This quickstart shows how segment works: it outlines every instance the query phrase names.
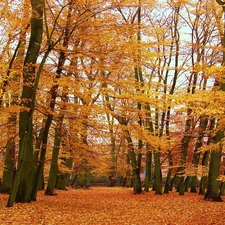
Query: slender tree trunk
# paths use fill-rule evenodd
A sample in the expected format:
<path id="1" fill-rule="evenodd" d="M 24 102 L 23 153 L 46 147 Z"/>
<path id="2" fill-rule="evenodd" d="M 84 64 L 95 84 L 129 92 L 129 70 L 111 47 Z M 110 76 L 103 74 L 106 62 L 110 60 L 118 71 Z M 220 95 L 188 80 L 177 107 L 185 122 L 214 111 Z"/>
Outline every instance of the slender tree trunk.
<path id="1" fill-rule="evenodd" d="M 208 119 L 205 117 L 201 117 L 200 120 L 200 124 L 199 128 L 198 137 L 196 142 L 194 154 L 192 163 L 194 167 L 195 165 L 196 170 L 196 174 L 197 172 L 198 166 L 199 161 L 201 152 L 198 152 L 198 151 L 202 145 L 202 143 L 204 136 L 204 132 L 206 129 L 208 123 Z M 197 179 L 197 174 L 195 176 L 192 176 L 191 183 L 191 189 L 190 191 L 194 193 L 197 193 L 197 187 L 196 189 Z"/>
<path id="2" fill-rule="evenodd" d="M 186 158 L 189 145 L 190 137 L 191 123 L 191 119 L 187 119 L 185 127 L 185 133 L 183 139 L 182 137 L 181 146 L 181 168 L 179 168 L 182 174 L 181 175 L 179 179 L 179 187 L 178 185 L 179 193 L 180 195 L 184 195 L 185 188 L 184 183 L 184 178 L 183 174 L 185 169 Z M 188 110 L 188 116 L 191 114 L 190 110 Z"/>
<path id="3" fill-rule="evenodd" d="M 169 191 L 172 191 L 175 185 L 175 187 L 178 192 L 178 188 L 177 185 L 176 185 L 178 181 L 178 177 L 177 174 L 175 174 L 172 179 L 170 183 Z"/>
<path id="4" fill-rule="evenodd" d="M 157 194 L 161 195 L 162 193 L 162 174 L 161 170 L 160 155 L 161 155 L 160 152 L 156 151 L 154 151 L 154 160 L 155 164 L 154 175 L 155 179 L 154 180 L 154 186 L 155 194 Z"/>
<path id="5" fill-rule="evenodd" d="M 172 174 L 172 168 L 171 168 L 173 165 L 172 158 L 172 154 L 170 150 L 168 153 L 169 167 L 170 167 L 168 171 L 165 184 L 164 193 L 169 193 L 170 189 L 171 181 L 170 183 Z"/>
<path id="6" fill-rule="evenodd" d="M 152 152 L 149 150 L 147 150 L 146 157 L 146 169 L 145 184 L 145 189 L 143 189 L 147 192 L 149 192 L 149 188 L 151 187 L 151 181 L 152 173 L 151 175 L 152 171 L 151 173 L 152 165 Z"/>
<path id="7" fill-rule="evenodd" d="M 146 169 L 145 186 L 145 191 L 148 192 L 150 187 L 151 187 L 152 179 L 152 165 L 153 153 L 151 149 L 150 151 L 150 147 L 149 144 L 147 144 L 146 149 L 147 150 L 146 155 Z M 152 120 L 150 119 L 151 117 L 151 110 L 150 105 L 145 106 L 145 108 L 147 112 L 147 118 L 145 120 L 145 126 L 147 130 L 151 133 L 154 131 L 153 124 Z"/>
<path id="8" fill-rule="evenodd" d="M 206 179 L 208 178 L 206 174 L 205 176 L 205 173 L 204 173 L 201 178 L 200 185 L 199 193 L 200 195 L 204 195 L 206 190 L 208 180 Z M 208 167 L 208 165 L 210 153 L 209 151 L 206 151 L 203 156 L 202 161 L 202 168 L 203 170 Z M 213 130 L 215 126 L 215 119 L 213 119 L 212 121 L 211 119 L 210 126 L 209 130 Z M 208 138 L 207 145 L 210 144 L 212 138 L 211 135 Z"/>
<path id="9" fill-rule="evenodd" d="M 205 175 L 203 174 L 200 181 L 200 186 L 199 193 L 200 195 L 204 195 L 205 193 L 205 191 L 207 187 L 208 178 L 207 175 Z M 202 161 L 202 169 L 206 168 L 208 164 L 209 158 L 209 151 L 208 151 L 204 153 Z"/>
<path id="10" fill-rule="evenodd" d="M 142 187 L 141 183 L 140 174 L 141 170 L 140 172 L 141 157 L 142 157 L 141 153 L 138 153 L 137 166 L 134 170 L 134 185 L 133 183 L 134 188 L 134 192 L 135 194 L 139 194 L 142 193 Z"/>
<path id="11" fill-rule="evenodd" d="M 128 153 L 130 157 L 131 165 L 132 166 L 134 182 L 133 181 L 134 192 L 135 194 L 139 194 L 142 193 L 141 181 L 140 176 L 140 172 L 141 156 L 142 156 L 141 153 L 137 153 L 137 160 L 136 158 L 136 154 L 134 150 L 134 148 L 131 137 L 130 136 L 129 131 L 126 131 L 129 136 L 127 138 L 128 145 L 129 147 L 129 151 Z"/>
<path id="12" fill-rule="evenodd" d="M 48 115 L 48 117 L 46 121 L 45 127 L 43 131 L 42 140 L 42 144 L 38 166 L 36 173 L 35 179 L 31 195 L 32 200 L 35 201 L 36 201 L 36 199 L 37 193 L 41 184 L 43 173 L 44 168 L 45 158 L 47 147 L 47 143 L 49 131 L 51 124 L 53 115 Z"/>
<path id="13" fill-rule="evenodd" d="M 69 172 L 65 173 L 60 172 L 57 178 L 56 187 L 58 189 L 63 190 L 67 190 L 68 181 L 69 179 L 69 174 L 70 176 Z M 73 162 L 71 157 L 66 159 L 65 160 L 65 166 L 69 169 L 71 169 L 72 163 Z"/>
<path id="14" fill-rule="evenodd" d="M 49 175 L 47 188 L 46 189 L 45 194 L 48 195 L 54 195 L 54 190 L 56 185 L 58 170 L 58 159 L 60 147 L 61 140 L 61 136 L 62 132 L 61 132 L 63 120 L 63 116 L 62 116 L 58 119 L 57 124 L 55 130 L 55 134 L 54 145 L 52 153 L 52 158 Z"/>
<path id="15" fill-rule="evenodd" d="M 128 144 L 130 147 L 131 163 L 133 171 L 134 179 L 134 184 L 133 182 L 134 188 L 134 194 L 138 194 L 142 193 L 142 188 L 140 175 L 141 169 L 141 160 L 142 156 L 141 152 L 142 144 L 143 146 L 142 140 L 138 140 L 138 153 L 135 153 L 133 144 L 132 143 L 131 137 L 130 136 L 126 139 L 128 140 Z M 142 70 L 141 59 L 141 50 L 138 46 L 137 53 L 136 51 L 137 58 L 134 58 L 134 62 L 136 62 L 137 66 L 135 65 L 134 69 L 134 73 L 136 81 L 141 87 L 143 84 Z M 138 1 L 139 4 L 137 12 L 137 21 L 138 25 L 137 40 L 140 45 L 141 41 L 141 0 Z M 142 105 L 138 101 L 137 107 L 140 111 L 142 107 Z M 140 127 L 142 126 L 142 117 L 141 119 L 140 117 L 138 122 Z"/>
<path id="16" fill-rule="evenodd" d="M 107 114 L 107 119 L 109 127 L 110 140 L 111 152 L 111 161 L 112 165 L 110 169 L 109 176 L 109 187 L 115 187 L 116 181 L 116 164 L 117 160 L 116 153 L 116 140 L 114 136 L 115 135 L 113 131 L 114 120 L 114 116 L 110 121 L 110 116 L 111 115 Z M 108 97 L 107 96 L 106 101 L 109 101 Z"/>

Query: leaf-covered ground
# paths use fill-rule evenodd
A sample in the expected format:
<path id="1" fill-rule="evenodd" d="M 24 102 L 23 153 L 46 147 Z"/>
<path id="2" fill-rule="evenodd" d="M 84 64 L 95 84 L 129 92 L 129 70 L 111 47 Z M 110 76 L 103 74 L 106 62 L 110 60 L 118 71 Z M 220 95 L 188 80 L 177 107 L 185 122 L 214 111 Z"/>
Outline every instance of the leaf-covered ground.
<path id="1" fill-rule="evenodd" d="M 0 194 L 0 224 L 3 225 L 40 225 L 38 224 L 53 225 L 57 224 L 64 225 L 84 225 L 88 224 L 95 225 L 171 225 L 213 225 L 225 225 L 225 202 L 216 202 L 204 201 L 201 195 L 190 193 L 185 193 L 185 196 L 181 196 L 177 193 L 173 192 L 159 196 L 151 192 L 138 195 L 134 195 L 131 189 L 119 188 L 94 187 L 87 190 L 80 189 L 65 191 L 57 191 L 57 196 L 45 196 L 43 192 L 38 193 L 38 201 L 27 204 L 16 204 L 11 208 L 5 208 L 8 197 L 7 195 Z"/>

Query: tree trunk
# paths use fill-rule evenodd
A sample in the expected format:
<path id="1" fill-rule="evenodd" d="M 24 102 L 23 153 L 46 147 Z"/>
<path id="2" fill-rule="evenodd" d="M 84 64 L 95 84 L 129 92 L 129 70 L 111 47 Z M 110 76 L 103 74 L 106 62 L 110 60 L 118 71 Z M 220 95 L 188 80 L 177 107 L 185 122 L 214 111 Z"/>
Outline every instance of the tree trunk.
<path id="1" fill-rule="evenodd" d="M 67 188 L 69 177 L 69 172 L 65 173 L 62 173 L 60 172 L 57 178 L 56 187 L 58 189 L 63 190 L 67 190 Z M 71 169 L 72 163 L 72 161 L 73 163 L 72 158 L 68 158 L 66 159 L 65 160 L 65 166 L 69 169 Z"/>
<path id="2" fill-rule="evenodd" d="M 184 183 L 184 178 L 183 174 L 185 169 L 186 158 L 189 145 L 190 138 L 190 134 L 191 124 L 191 119 L 187 119 L 186 124 L 184 137 L 182 139 L 181 143 L 182 147 L 181 156 L 181 168 L 179 168 L 181 172 L 181 177 L 179 179 L 179 186 L 178 184 L 179 193 L 180 195 L 184 195 L 185 188 Z M 188 111 L 188 115 L 190 115 L 191 111 L 189 109 Z"/>
<path id="3" fill-rule="evenodd" d="M 194 154 L 192 164 L 195 166 L 196 170 L 196 174 L 197 172 L 200 156 L 200 152 L 198 152 L 198 151 L 202 145 L 202 142 L 204 137 L 204 133 L 207 127 L 208 121 L 209 120 L 205 117 L 201 117 L 200 120 L 200 124 L 199 128 L 198 137 L 196 142 Z M 192 176 L 191 185 L 191 190 L 189 190 L 193 193 L 197 193 L 196 182 L 197 184 L 197 174 L 194 176 Z"/>
<path id="4" fill-rule="evenodd" d="M 61 132 L 63 120 L 63 116 L 61 116 L 57 122 L 57 124 L 55 130 L 55 134 L 54 145 L 52 153 L 52 158 L 49 175 L 47 188 L 46 189 L 45 194 L 48 195 L 54 195 L 54 191 L 56 184 L 58 172 L 58 159 L 60 147 L 61 139 Z"/>
<path id="5" fill-rule="evenodd" d="M 35 164 L 33 160 L 33 128 L 32 119 L 34 108 L 34 103 L 33 99 L 34 95 L 34 87 L 36 63 L 42 41 L 43 27 L 43 16 L 44 0 L 35 0 L 31 2 L 32 9 L 31 28 L 31 33 L 29 45 L 27 50 L 27 54 L 24 61 L 23 84 L 23 88 L 21 98 L 21 106 L 26 108 L 21 110 L 19 117 L 19 147 L 18 166 L 12 188 L 11 193 L 8 200 L 7 206 L 11 207 L 15 201 L 20 202 L 31 202 L 31 196 L 30 196 L 33 184 L 34 178 L 34 174 Z"/>
<path id="6" fill-rule="evenodd" d="M 219 143 L 219 147 L 220 148 L 216 151 L 211 151 L 210 160 L 208 177 L 208 181 L 207 190 L 204 196 L 204 199 L 207 200 L 218 201 L 222 201 L 222 199 L 219 194 L 219 188 L 217 179 L 219 175 L 220 170 L 220 166 L 222 153 L 222 143 L 220 143 L 221 141 L 224 137 L 224 132 L 219 130 L 213 139 L 215 144 L 216 143 Z"/>
<path id="7" fill-rule="evenodd" d="M 49 131 L 51 124 L 53 116 L 52 115 L 48 115 L 48 117 L 46 121 L 45 127 L 43 131 L 42 141 L 42 145 L 41 150 L 40 157 L 37 170 L 36 173 L 35 180 L 32 191 L 31 196 L 32 200 L 35 201 L 36 201 L 37 193 L 41 184 L 43 174 L 45 159 L 47 144 L 48 137 Z"/>
<path id="8" fill-rule="evenodd" d="M 225 182 L 222 182 L 220 188 L 220 195 L 223 196 L 225 195 Z"/>
<path id="9" fill-rule="evenodd" d="M 15 142 L 12 138 L 7 145 L 5 159 L 4 164 L 3 179 L 2 183 L 0 187 L 0 192 L 3 193 L 10 193 L 11 191 L 13 181 L 14 177 L 15 169 Z"/>
<path id="10" fill-rule="evenodd" d="M 173 165 L 172 158 L 172 154 L 170 150 L 169 150 L 168 154 L 169 164 L 170 167 L 168 171 L 165 184 L 164 193 L 169 193 L 170 189 L 171 181 L 172 172 L 172 168 L 171 168 Z"/>
<path id="11" fill-rule="evenodd" d="M 110 154 L 111 152 L 111 160 L 112 166 L 110 167 L 109 178 L 109 182 L 108 186 L 111 187 L 115 187 L 116 181 L 116 166 L 117 162 L 116 151 L 116 140 L 114 136 L 115 135 L 114 132 L 113 128 L 114 122 L 114 118 L 113 116 L 111 120 L 109 114 L 107 114 L 107 119 L 109 127 L 110 141 L 110 145 L 111 149 Z M 110 98 L 106 97 L 106 101 L 109 101 L 109 99 Z"/>
<path id="12" fill-rule="evenodd" d="M 145 189 L 143 189 L 147 192 L 149 192 L 149 189 L 151 185 L 151 181 L 152 173 L 151 175 L 152 161 L 152 152 L 149 150 L 147 150 L 146 157 L 146 169 L 145 184 Z"/>
<path id="13" fill-rule="evenodd" d="M 10 113 L 10 116 L 8 120 L 9 125 L 8 128 L 8 142 L 6 148 L 5 158 L 4 162 L 3 179 L 2 183 L 0 187 L 0 192 L 3 193 L 8 193 L 8 195 L 11 191 L 12 186 L 15 173 L 16 165 L 15 148 L 16 150 L 15 135 L 16 131 L 15 130 L 17 118 L 17 114 L 15 113 Z M 16 104 L 15 103 L 13 100 L 12 105 Z"/>
<path id="14" fill-rule="evenodd" d="M 136 155 L 133 149 L 130 151 L 131 159 L 131 163 L 133 171 L 133 176 L 134 180 L 133 185 L 134 192 L 135 194 L 139 194 L 142 193 L 141 181 L 140 176 L 140 165 L 141 155 L 139 152 L 137 158 L 138 158 L 136 161 Z"/>
<path id="15" fill-rule="evenodd" d="M 223 144 L 221 143 L 223 138 L 224 138 L 224 130 L 218 130 L 216 134 L 213 139 L 214 143 L 218 143 L 220 148 L 216 150 L 218 151 L 211 151 L 211 155 L 210 160 L 208 178 L 208 183 L 207 190 L 204 196 L 205 201 L 206 200 L 219 201 L 219 202 L 223 201 L 218 191 L 218 183 L 217 179 L 219 175 L 222 152 L 222 148 Z M 216 83 L 221 91 L 225 91 L 225 83 L 221 83 L 216 80 L 215 84 Z M 223 30 L 223 35 L 221 39 L 222 46 L 224 49 L 225 45 L 225 26 Z M 221 5 L 221 6 L 223 10 L 223 14 L 225 14 L 225 11 L 224 2 L 219 0 L 216 0 L 219 5 Z M 223 67 L 225 64 L 225 54 L 223 50 L 223 54 L 222 65 Z"/>
<path id="16" fill-rule="evenodd" d="M 203 174 L 201 178 L 200 185 L 199 194 L 204 196 L 205 192 L 207 185 L 208 178 L 207 175 Z M 208 151 L 206 151 L 203 156 L 202 161 L 202 169 L 204 170 L 208 165 L 209 158 L 210 152 Z M 213 130 L 215 125 L 215 119 L 211 120 L 211 121 L 209 130 Z M 211 140 L 211 136 L 209 136 L 208 139 L 207 144 L 210 144 Z"/>
<path id="17" fill-rule="evenodd" d="M 207 176 L 204 176 L 202 177 L 201 178 L 200 184 L 199 195 L 204 195 L 205 193 L 205 192 L 207 185 Z"/>
<path id="18" fill-rule="evenodd" d="M 175 186 L 176 191 L 178 191 L 178 190 L 179 176 L 178 178 L 177 174 L 175 174 L 172 179 L 170 183 L 169 191 L 172 191 Z"/>
<path id="19" fill-rule="evenodd" d="M 188 192 L 192 181 L 192 176 L 187 176 L 184 181 L 184 191 L 187 192 Z"/>
<path id="20" fill-rule="evenodd" d="M 162 174 L 161 170 L 160 155 L 161 155 L 160 152 L 156 151 L 154 151 L 154 160 L 155 164 L 154 175 L 154 186 L 155 194 L 157 194 L 161 195 L 162 193 Z"/>
<path id="21" fill-rule="evenodd" d="M 218 183 L 217 179 L 219 174 L 220 165 L 221 155 L 221 150 L 220 150 L 216 152 L 211 152 L 210 163 L 209 167 L 208 182 L 207 190 L 204 196 L 205 201 L 206 200 L 217 201 L 221 202 L 222 200 L 222 198 L 220 196 L 218 191 L 219 191 Z"/>

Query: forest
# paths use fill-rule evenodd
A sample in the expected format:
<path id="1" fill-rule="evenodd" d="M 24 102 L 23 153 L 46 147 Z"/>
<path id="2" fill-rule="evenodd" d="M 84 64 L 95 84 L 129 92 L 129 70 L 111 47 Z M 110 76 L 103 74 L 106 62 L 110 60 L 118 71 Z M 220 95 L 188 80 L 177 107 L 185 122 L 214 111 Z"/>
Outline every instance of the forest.
<path id="1" fill-rule="evenodd" d="M 1 180 L 0 192 L 8 194 L 7 207 L 11 207 L 16 203 L 25 203 L 38 200 L 38 191 L 44 190 L 45 195 L 55 195 L 55 190 L 67 190 L 67 186 L 88 188 L 98 180 L 103 180 L 111 187 L 117 186 L 132 187 L 135 194 L 152 191 L 157 195 L 168 193 L 175 189 L 181 196 L 186 192 L 197 193 L 205 200 L 221 202 L 225 193 L 225 156 L 224 152 L 225 104 L 225 0 L 163 0 L 159 1 L 137 0 L 0 0 L 0 85 L 0 176 Z"/>

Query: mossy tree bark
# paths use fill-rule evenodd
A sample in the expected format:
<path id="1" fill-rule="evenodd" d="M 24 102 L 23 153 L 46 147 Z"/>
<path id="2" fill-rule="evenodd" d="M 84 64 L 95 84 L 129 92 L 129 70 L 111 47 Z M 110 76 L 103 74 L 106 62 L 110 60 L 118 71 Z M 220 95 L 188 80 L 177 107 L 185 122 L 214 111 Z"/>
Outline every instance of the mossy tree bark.
<path id="1" fill-rule="evenodd" d="M 199 193 L 200 195 L 204 195 L 205 193 L 205 192 L 207 185 L 207 177 L 204 173 L 202 177 L 201 176 L 200 184 Z M 208 151 L 204 153 L 202 160 L 202 167 L 203 169 L 207 167 L 208 166 L 209 156 L 209 151 Z"/>
<path id="2" fill-rule="evenodd" d="M 157 194 L 161 195 L 162 193 L 162 177 L 161 166 L 160 157 L 161 155 L 159 151 L 154 151 L 154 160 L 155 164 L 154 175 L 154 186 L 155 194 Z"/>
<path id="3" fill-rule="evenodd" d="M 222 140 L 224 137 L 224 130 L 219 130 L 213 138 L 213 142 L 219 144 L 219 148 L 215 151 L 211 151 L 209 169 L 207 190 L 204 196 L 204 199 L 207 200 L 218 201 L 222 201 L 222 199 L 220 195 L 219 196 L 218 183 L 217 178 L 218 178 L 220 170 L 220 166 L 222 153 Z M 216 81 L 216 86 L 218 86 L 218 90 L 224 92 L 225 90 L 225 83 L 220 82 Z M 222 46 L 224 49 L 225 45 L 225 25 L 224 23 L 223 32 L 222 34 L 221 32 L 221 40 Z M 225 14 L 225 2 L 220 0 L 216 0 L 218 4 L 222 7 L 223 13 L 224 16 Z M 223 50 L 223 56 L 222 63 L 221 63 L 224 68 L 225 64 L 225 53 Z"/>
<path id="4" fill-rule="evenodd" d="M 12 207 L 15 201 L 20 202 L 31 202 L 31 196 L 30 196 L 33 184 L 34 178 L 34 171 L 36 166 L 33 160 L 33 128 L 32 119 L 34 108 L 34 103 L 33 99 L 34 95 L 34 90 L 36 63 L 42 41 L 43 29 L 43 16 L 44 0 L 32 0 L 31 3 L 32 8 L 31 27 L 31 34 L 26 56 L 24 62 L 23 81 L 23 85 L 21 99 L 21 103 L 22 109 L 19 116 L 19 146 L 18 165 L 15 177 L 10 195 L 8 201 L 7 206 Z"/>
<path id="5" fill-rule="evenodd" d="M 15 142 L 13 138 L 10 138 L 8 144 L 7 142 L 5 158 L 4 163 L 3 180 L 3 181 L 0 187 L 0 192 L 3 193 L 10 193 L 11 191 L 14 176 L 15 162 Z M 15 124 L 13 124 L 13 127 L 10 126 L 12 130 L 15 128 Z M 16 117 L 15 118 L 16 120 Z"/>
<path id="6" fill-rule="evenodd" d="M 220 195 L 219 194 L 219 188 L 217 179 L 219 175 L 220 171 L 221 158 L 222 154 L 222 148 L 223 146 L 222 141 L 224 137 L 224 130 L 218 130 L 216 134 L 212 139 L 213 143 L 214 143 L 218 144 L 219 148 L 215 151 L 211 151 L 210 154 L 209 170 L 208 175 L 208 179 L 207 190 L 204 196 L 204 199 L 207 200 L 218 201 L 222 201 L 222 199 Z M 219 83 L 215 82 L 218 84 L 219 88 L 219 90 L 224 91 L 225 91 L 225 83 Z M 224 61 L 222 62 L 225 62 L 225 53 L 224 56 Z"/>
<path id="7" fill-rule="evenodd" d="M 58 119 L 57 124 L 55 129 L 55 133 L 54 144 L 52 154 L 52 158 L 49 175 L 47 188 L 46 189 L 45 194 L 48 195 L 54 195 L 54 192 L 56 184 L 58 172 L 58 159 L 60 147 L 61 140 L 62 134 L 61 129 L 62 131 L 62 126 L 64 117 L 62 116 Z"/>
<path id="8" fill-rule="evenodd" d="M 129 131 L 126 131 L 126 132 L 128 135 L 127 139 L 128 145 L 129 151 L 128 149 L 128 154 L 129 154 L 132 168 L 134 181 L 133 184 L 134 193 L 137 194 L 138 194 L 142 193 L 142 189 L 141 184 L 140 174 L 141 158 L 142 155 L 139 151 L 136 155 L 134 148 L 132 140 L 130 136 Z"/>
<path id="9" fill-rule="evenodd" d="M 220 167 L 220 162 L 222 153 L 221 148 L 217 150 L 219 151 L 213 151 L 211 152 L 209 170 L 208 177 L 208 181 L 207 190 L 204 196 L 204 199 L 207 200 L 218 201 L 222 201 L 222 199 L 219 194 L 219 188 L 217 179 L 219 175 Z M 223 136 L 224 136 L 222 131 L 219 131 L 214 139 L 215 143 L 216 142 L 220 141 Z M 222 147 L 221 145 L 220 147 Z"/>
<path id="10" fill-rule="evenodd" d="M 204 172 L 201 178 L 200 185 L 199 193 L 200 195 L 204 195 L 206 191 L 208 178 L 204 171 Z M 209 151 L 206 151 L 203 156 L 202 161 L 202 169 L 205 170 L 207 168 L 208 168 L 209 159 L 210 153 Z M 215 119 L 211 120 L 210 119 L 210 123 L 209 130 L 213 130 L 215 126 Z M 208 137 L 207 145 L 209 145 L 212 140 L 212 138 L 210 134 Z"/>
<path id="11" fill-rule="evenodd" d="M 67 190 L 68 181 L 69 179 L 69 174 L 70 176 L 69 172 L 60 172 L 58 175 L 56 183 L 56 188 L 62 190 Z M 70 156 L 70 158 L 63 159 L 65 160 L 65 162 L 64 166 L 67 168 L 69 169 L 67 170 L 71 169 L 73 161 L 73 160 Z"/>

